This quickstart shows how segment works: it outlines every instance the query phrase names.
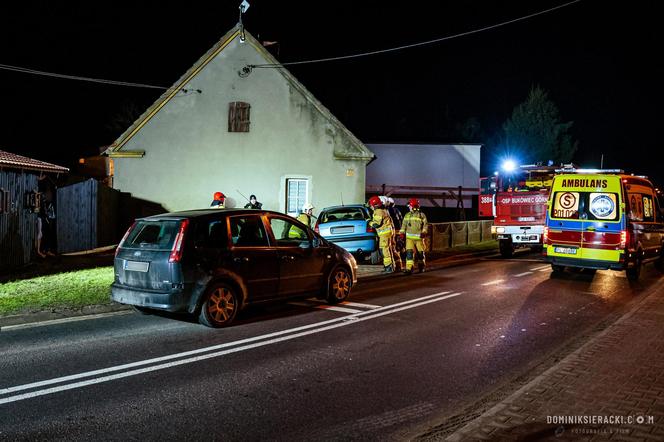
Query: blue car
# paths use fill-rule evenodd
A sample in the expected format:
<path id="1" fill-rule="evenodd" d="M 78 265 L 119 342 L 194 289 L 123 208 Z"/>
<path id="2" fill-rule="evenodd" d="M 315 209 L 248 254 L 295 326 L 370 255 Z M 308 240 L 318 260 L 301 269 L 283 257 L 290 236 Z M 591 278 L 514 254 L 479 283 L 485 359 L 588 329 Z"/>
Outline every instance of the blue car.
<path id="1" fill-rule="evenodd" d="M 371 217 L 370 209 L 360 203 L 355 205 L 335 206 L 326 208 L 321 211 L 316 222 L 315 231 L 329 241 L 343 248 L 354 255 L 360 262 L 367 258 L 373 265 L 381 262 L 377 233 L 369 224 Z"/>

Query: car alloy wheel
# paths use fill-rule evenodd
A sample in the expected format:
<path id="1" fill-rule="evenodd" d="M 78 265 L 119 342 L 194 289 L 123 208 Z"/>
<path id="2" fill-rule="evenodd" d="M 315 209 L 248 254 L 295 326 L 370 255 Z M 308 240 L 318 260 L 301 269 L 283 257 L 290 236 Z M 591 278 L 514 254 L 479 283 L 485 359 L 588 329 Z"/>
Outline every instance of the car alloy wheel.
<path id="1" fill-rule="evenodd" d="M 202 324 L 211 327 L 217 328 L 226 326 L 230 324 L 236 316 L 239 306 L 238 298 L 235 289 L 228 285 L 223 283 L 212 285 L 208 290 L 201 308 L 199 319 Z"/>
<path id="2" fill-rule="evenodd" d="M 335 304 L 344 301 L 350 293 L 352 282 L 349 272 L 343 268 L 338 268 L 333 271 L 330 280 L 330 285 L 328 295 L 328 304 Z"/>

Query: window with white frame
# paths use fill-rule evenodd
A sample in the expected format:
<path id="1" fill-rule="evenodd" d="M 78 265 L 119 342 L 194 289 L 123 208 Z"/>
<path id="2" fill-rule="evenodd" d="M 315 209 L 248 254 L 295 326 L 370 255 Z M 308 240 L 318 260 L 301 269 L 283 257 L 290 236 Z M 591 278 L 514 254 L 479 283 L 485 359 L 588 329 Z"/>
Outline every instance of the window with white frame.
<path id="1" fill-rule="evenodd" d="M 307 201 L 308 179 L 300 178 L 290 178 L 286 180 L 286 212 L 290 215 L 295 215 L 301 212 L 303 206 Z"/>

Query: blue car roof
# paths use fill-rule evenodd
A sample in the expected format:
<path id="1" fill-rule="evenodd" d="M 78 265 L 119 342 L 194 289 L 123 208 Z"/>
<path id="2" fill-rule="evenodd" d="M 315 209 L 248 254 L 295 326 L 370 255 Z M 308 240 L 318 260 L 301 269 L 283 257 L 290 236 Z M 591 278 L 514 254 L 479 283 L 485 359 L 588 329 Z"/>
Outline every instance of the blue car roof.
<path id="1" fill-rule="evenodd" d="M 365 205 L 361 204 L 351 204 L 347 205 L 342 205 L 326 207 L 327 208 L 322 209 L 322 211 L 326 211 L 334 209 L 353 208 L 367 208 Z"/>

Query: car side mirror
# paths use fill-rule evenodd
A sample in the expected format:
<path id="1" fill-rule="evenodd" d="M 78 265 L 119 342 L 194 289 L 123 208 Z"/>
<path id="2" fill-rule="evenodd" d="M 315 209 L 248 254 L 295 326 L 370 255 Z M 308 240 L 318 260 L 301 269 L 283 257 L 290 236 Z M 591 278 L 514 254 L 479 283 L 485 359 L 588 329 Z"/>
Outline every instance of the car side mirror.
<path id="1" fill-rule="evenodd" d="M 312 241 L 312 244 L 314 248 L 316 248 L 320 247 L 321 243 L 320 239 L 316 237 L 314 237 Z"/>
<path id="2" fill-rule="evenodd" d="M 312 247 L 312 242 L 309 240 L 303 241 L 305 240 L 299 242 L 299 248 L 306 249 L 308 249 Z"/>

